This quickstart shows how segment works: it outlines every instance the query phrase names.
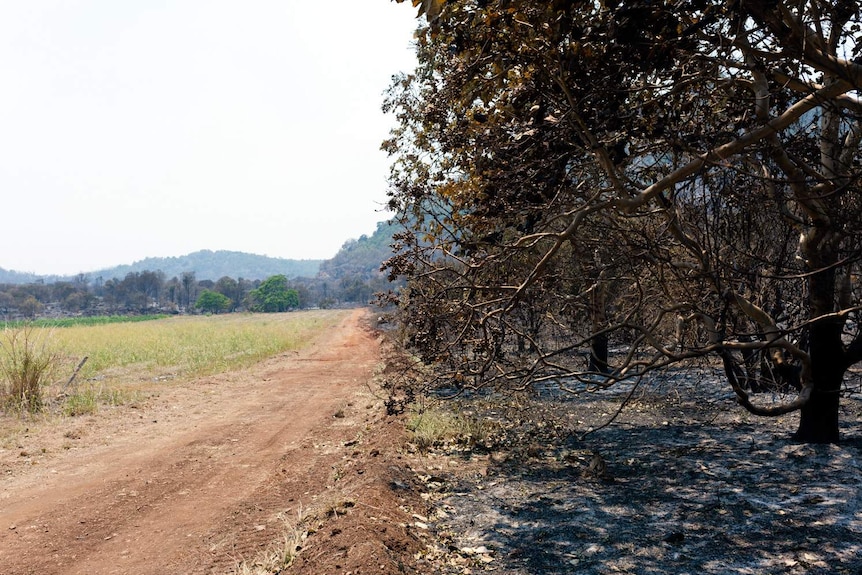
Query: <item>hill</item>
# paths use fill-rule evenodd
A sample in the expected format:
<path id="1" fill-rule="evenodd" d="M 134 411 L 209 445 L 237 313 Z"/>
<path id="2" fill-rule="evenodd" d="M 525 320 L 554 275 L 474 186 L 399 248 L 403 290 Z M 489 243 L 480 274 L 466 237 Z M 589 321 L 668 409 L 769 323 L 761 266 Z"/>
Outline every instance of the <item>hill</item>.
<path id="1" fill-rule="evenodd" d="M 347 240 L 333 258 L 326 260 L 302 260 L 278 258 L 227 250 L 202 250 L 185 255 L 173 257 L 150 257 L 128 264 L 86 272 L 82 274 L 92 279 L 100 278 L 104 281 L 124 278 L 130 273 L 162 271 L 166 278 L 179 277 L 185 272 L 194 272 L 197 280 L 217 280 L 225 276 L 250 280 L 261 280 L 280 274 L 290 278 L 316 278 L 319 273 L 324 280 L 350 278 L 362 281 L 381 280 L 386 276 L 380 270 L 381 264 L 391 257 L 392 235 L 399 227 L 388 222 L 379 222 L 373 234 Z M 39 275 L 0 268 L 0 284 L 11 284 L 50 283 L 75 280 L 75 276 Z"/>
<path id="2" fill-rule="evenodd" d="M 32 283 L 43 277 L 32 273 L 19 272 L 17 271 L 0 268 L 0 284 L 17 284 Z"/>
<path id="3" fill-rule="evenodd" d="M 70 276 L 44 276 L 0 269 L 0 312 L 16 317 L 52 317 L 64 314 L 127 313 L 145 313 L 155 308 L 173 311 L 191 309 L 203 289 L 214 289 L 232 301 L 234 309 L 248 309 L 254 302 L 248 298 L 259 282 L 280 274 L 290 279 L 290 287 L 298 292 L 301 307 L 326 307 L 367 303 L 375 299 L 375 294 L 391 292 L 403 282 L 389 283 L 387 274 L 380 271 L 381 264 L 392 256 L 393 233 L 401 227 L 381 221 L 373 234 L 346 241 L 334 257 L 327 260 L 298 260 L 268 257 L 240 252 L 203 250 L 179 257 L 147 258 L 133 263 Z"/>
<path id="4" fill-rule="evenodd" d="M 351 239 L 345 242 L 337 254 L 332 258 L 324 261 L 320 266 L 321 276 L 334 279 L 350 277 L 367 281 L 374 278 L 382 278 L 386 275 L 380 271 L 382 263 L 392 257 L 393 233 L 400 229 L 399 225 L 386 221 L 378 223 L 375 232 L 370 236 L 364 235 L 357 239 Z"/>
<path id="5" fill-rule="evenodd" d="M 123 265 L 88 273 L 92 277 L 101 277 L 105 280 L 112 278 L 123 279 L 128 273 L 148 271 L 162 271 L 168 278 L 180 275 L 185 272 L 194 272 L 197 280 L 217 280 L 222 277 L 242 278 L 250 280 L 265 279 L 271 276 L 281 274 L 289 278 L 302 277 L 314 277 L 318 273 L 322 260 L 300 260 L 277 258 L 241 252 L 222 250 L 215 251 L 203 250 L 182 256 L 158 258 L 146 258 L 128 265 Z"/>
<path id="6" fill-rule="evenodd" d="M 100 278 L 104 281 L 112 279 L 123 279 L 128 273 L 140 273 L 146 271 L 162 271 L 166 278 L 179 277 L 185 272 L 194 272 L 197 280 L 209 280 L 216 281 L 225 276 L 250 280 L 262 280 L 274 275 L 282 274 L 289 278 L 317 276 L 322 260 L 300 260 L 271 257 L 241 252 L 222 250 L 216 251 L 202 250 L 181 256 L 159 258 L 155 257 L 148 258 L 129 264 L 83 273 L 91 279 Z M 62 281 L 73 281 L 76 276 L 40 275 L 0 268 L 0 284 L 21 284 L 42 283 L 49 284 Z"/>

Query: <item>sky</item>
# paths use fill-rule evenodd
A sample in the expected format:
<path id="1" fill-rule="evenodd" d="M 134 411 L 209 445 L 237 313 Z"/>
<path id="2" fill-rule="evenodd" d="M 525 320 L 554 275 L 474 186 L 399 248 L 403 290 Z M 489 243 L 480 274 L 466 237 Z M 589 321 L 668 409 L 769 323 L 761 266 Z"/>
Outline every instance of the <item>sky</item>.
<path id="1" fill-rule="evenodd" d="M 380 110 L 391 76 L 415 66 L 412 44 L 416 13 L 409 2 L 396 4 L 390 0 L 0 0 L 0 268 L 42 274 L 78 274 L 155 257 L 179 256 L 202 249 L 231 250 L 295 259 L 331 258 L 346 240 L 372 233 L 385 212 L 389 159 L 378 148 L 395 121 Z"/>

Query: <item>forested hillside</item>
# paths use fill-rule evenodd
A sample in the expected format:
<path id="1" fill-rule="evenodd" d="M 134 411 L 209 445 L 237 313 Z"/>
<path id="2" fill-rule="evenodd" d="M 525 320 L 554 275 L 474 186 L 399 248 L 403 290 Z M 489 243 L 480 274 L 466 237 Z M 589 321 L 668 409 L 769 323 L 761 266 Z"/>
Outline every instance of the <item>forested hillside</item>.
<path id="1" fill-rule="evenodd" d="M 365 280 L 376 278 L 382 278 L 384 275 L 380 268 L 382 263 L 389 259 L 392 255 L 393 232 L 397 229 L 396 225 L 389 222 L 379 222 L 375 231 L 371 236 L 364 235 L 357 239 L 351 239 L 345 242 L 339 252 L 332 258 L 323 262 L 320 266 L 321 276 L 337 279 L 347 276 L 356 277 Z"/>
<path id="2" fill-rule="evenodd" d="M 239 277 L 251 280 L 261 280 L 274 275 L 284 275 L 289 278 L 300 277 L 315 277 L 323 260 L 301 260 L 277 258 L 234 251 L 218 250 L 220 251 L 202 250 L 182 256 L 159 258 L 147 258 L 129 265 L 123 265 L 93 272 L 89 275 L 106 279 L 125 277 L 128 273 L 159 270 L 167 276 L 177 276 L 188 271 L 193 271 L 198 279 L 214 281 L 225 276 Z"/>
<path id="3" fill-rule="evenodd" d="M 25 283 L 36 281 L 39 277 L 34 274 L 21 272 L 0 268 L 0 283 L 16 284 Z"/>
<path id="4" fill-rule="evenodd" d="M 225 276 L 239 277 L 250 280 L 262 280 L 274 275 L 284 275 L 289 278 L 302 277 L 315 277 L 323 260 L 302 260 L 278 258 L 227 250 L 202 250 L 185 255 L 173 257 L 151 257 L 129 264 L 87 272 L 83 274 L 93 279 L 99 278 L 103 281 L 125 278 L 128 274 L 149 271 L 159 271 L 169 277 L 191 272 L 200 280 L 216 280 Z M 43 275 L 0 268 L 0 284 L 24 284 L 40 281 L 44 283 L 50 283 L 76 280 L 76 276 Z"/>

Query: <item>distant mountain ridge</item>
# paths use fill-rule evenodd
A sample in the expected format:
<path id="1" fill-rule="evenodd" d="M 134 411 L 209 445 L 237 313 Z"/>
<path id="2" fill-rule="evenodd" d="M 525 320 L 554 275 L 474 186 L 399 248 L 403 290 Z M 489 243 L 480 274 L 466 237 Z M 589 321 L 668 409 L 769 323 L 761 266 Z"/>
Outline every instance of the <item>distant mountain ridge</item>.
<path id="1" fill-rule="evenodd" d="M 162 271 L 168 279 L 186 272 L 194 272 L 197 280 L 217 280 L 222 277 L 242 278 L 251 280 L 262 279 L 281 274 L 289 278 L 316 276 L 323 260 L 301 260 L 278 258 L 241 252 L 224 250 L 201 250 L 182 256 L 158 258 L 151 257 L 133 263 L 88 273 L 92 277 L 101 277 L 106 280 L 110 278 L 123 278 L 129 273 L 148 271 Z"/>
<path id="2" fill-rule="evenodd" d="M 0 283 L 7 284 L 20 284 L 31 283 L 41 279 L 46 279 L 46 276 L 41 276 L 31 273 L 21 272 L 0 268 Z"/>
<path id="3" fill-rule="evenodd" d="M 312 278 L 318 274 L 322 260 L 302 260 L 279 258 L 226 250 L 202 250 L 182 256 L 157 258 L 151 257 L 127 265 L 123 265 L 87 272 L 83 274 L 93 279 L 100 277 L 106 281 L 113 278 L 121 279 L 130 273 L 149 271 L 162 271 L 166 278 L 179 277 L 185 272 L 194 272 L 197 280 L 209 280 L 216 281 L 222 277 L 228 276 L 235 279 L 262 280 L 272 276 L 282 274 L 289 278 L 304 277 Z M 0 268 L 0 283 L 18 284 L 31 283 L 40 280 L 49 283 L 58 281 L 71 280 L 77 276 L 43 276 Z"/>

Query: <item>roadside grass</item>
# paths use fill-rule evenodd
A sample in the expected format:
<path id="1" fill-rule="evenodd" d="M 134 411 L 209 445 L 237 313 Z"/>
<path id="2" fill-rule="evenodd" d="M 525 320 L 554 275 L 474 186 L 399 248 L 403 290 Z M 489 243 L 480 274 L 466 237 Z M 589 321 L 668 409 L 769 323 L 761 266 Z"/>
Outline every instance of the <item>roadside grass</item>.
<path id="1" fill-rule="evenodd" d="M 64 416 L 72 417 L 95 414 L 98 410 L 100 405 L 118 406 L 132 404 L 138 401 L 143 395 L 139 392 L 125 389 L 109 388 L 89 384 L 80 388 L 74 393 L 65 397 L 61 410 Z"/>
<path id="2" fill-rule="evenodd" d="M 31 341 L 38 341 L 50 354 L 55 367 L 48 385 L 43 377 L 38 387 L 45 397 L 59 397 L 59 412 L 71 416 L 95 413 L 100 405 L 118 405 L 138 401 L 142 392 L 167 382 L 182 382 L 193 378 L 241 369 L 278 354 L 299 350 L 314 340 L 317 335 L 337 324 L 347 312 L 339 310 L 315 310 L 277 314 L 230 314 L 210 316 L 180 316 L 134 322 L 105 322 L 88 325 L 74 324 L 67 327 L 40 327 L 33 325 L 6 330 L 16 333 L 27 333 Z M 69 380 L 75 372 L 74 385 Z"/>
<path id="3" fill-rule="evenodd" d="M 300 509 L 295 520 L 291 520 L 285 513 L 280 513 L 277 519 L 281 522 L 282 529 L 279 540 L 275 542 L 259 553 L 254 559 L 239 561 L 229 575 L 271 575 L 283 573 L 285 569 L 289 568 L 302 548 L 309 534 L 309 523 L 314 520 L 315 515 Z"/>
<path id="4" fill-rule="evenodd" d="M 421 452 L 426 452 L 433 448 L 454 443 L 470 447 L 485 447 L 494 432 L 494 426 L 491 422 L 482 419 L 471 413 L 465 412 L 452 405 L 424 405 L 414 404 L 406 426 L 410 436 L 410 442 Z"/>
<path id="5" fill-rule="evenodd" d="M 239 561 L 229 575 L 277 575 L 285 572 L 292 564 L 302 549 L 307 538 L 322 528 L 326 521 L 345 514 L 357 504 L 352 499 L 333 496 L 311 508 L 300 507 L 295 519 L 289 518 L 286 512 L 277 516 L 282 528 L 279 539 L 257 554 L 254 558 Z"/>
<path id="6" fill-rule="evenodd" d="M 41 411 L 44 405 L 43 389 L 50 381 L 57 369 L 59 362 L 58 356 L 51 344 L 51 333 L 29 326 L 15 328 L 5 328 L 0 331 L 0 407 L 19 413 L 35 413 Z"/>

